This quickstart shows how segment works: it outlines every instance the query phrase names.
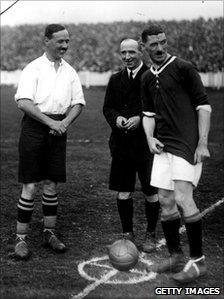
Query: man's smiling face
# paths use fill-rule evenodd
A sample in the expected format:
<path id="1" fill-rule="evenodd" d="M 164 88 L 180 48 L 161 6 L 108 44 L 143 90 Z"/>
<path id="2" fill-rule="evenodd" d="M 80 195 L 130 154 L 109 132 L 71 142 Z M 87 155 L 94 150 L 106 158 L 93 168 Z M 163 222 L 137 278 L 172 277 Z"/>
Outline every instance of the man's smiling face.
<path id="1" fill-rule="evenodd" d="M 66 52 L 68 48 L 69 40 L 69 35 L 67 30 L 62 30 L 52 34 L 52 38 L 50 39 L 46 37 L 45 39 L 45 43 L 47 51 L 47 52 L 51 58 L 55 61 L 59 60 L 63 57 Z"/>

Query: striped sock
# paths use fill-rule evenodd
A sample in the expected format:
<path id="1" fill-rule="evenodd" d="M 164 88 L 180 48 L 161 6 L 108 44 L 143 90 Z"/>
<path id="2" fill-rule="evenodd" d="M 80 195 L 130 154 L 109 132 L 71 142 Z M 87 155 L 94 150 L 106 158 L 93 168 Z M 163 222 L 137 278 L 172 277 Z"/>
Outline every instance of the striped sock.
<path id="1" fill-rule="evenodd" d="M 18 216 L 17 220 L 22 223 L 26 223 L 30 222 L 32 214 L 34 207 L 34 199 L 27 199 L 20 197 L 19 202 L 17 206 L 18 210 Z"/>
<path id="2" fill-rule="evenodd" d="M 44 218 L 44 229 L 54 229 L 56 225 L 57 212 L 58 202 L 57 198 L 57 194 L 52 195 L 44 194 L 43 193 L 42 202 L 42 206 Z"/>
<path id="3" fill-rule="evenodd" d="M 17 207 L 17 226 L 16 231 L 18 236 L 22 236 L 24 237 L 26 236 L 28 232 L 29 226 L 34 208 L 34 199 L 26 199 L 22 197 L 20 197 Z"/>

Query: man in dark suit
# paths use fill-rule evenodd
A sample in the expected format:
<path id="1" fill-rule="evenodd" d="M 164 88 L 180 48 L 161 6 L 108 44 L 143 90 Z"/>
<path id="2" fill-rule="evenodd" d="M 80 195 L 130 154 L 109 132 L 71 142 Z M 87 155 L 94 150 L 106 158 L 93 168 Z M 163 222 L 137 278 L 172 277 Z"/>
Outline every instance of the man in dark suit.
<path id="1" fill-rule="evenodd" d="M 145 239 L 143 245 L 143 251 L 150 252 L 156 248 L 155 230 L 158 218 L 159 210 L 159 204 L 157 196 L 157 189 L 150 185 L 151 170 L 153 157 L 148 148 L 146 139 L 141 120 L 141 94 L 140 87 L 141 75 L 147 70 L 147 66 L 142 63 L 142 53 L 139 45 L 137 41 L 132 39 L 124 39 L 120 45 L 120 55 L 125 67 L 124 69 L 117 73 L 112 75 L 107 86 L 103 111 L 105 117 L 112 130 L 109 143 L 112 159 L 109 183 L 110 189 L 118 192 L 117 197 L 117 205 L 123 231 L 123 237 L 130 240 L 134 241 L 133 224 L 133 203 L 132 194 L 135 190 L 136 174 L 138 174 L 142 189 L 142 191 L 145 195 L 145 210 L 147 222 L 147 229 Z"/>

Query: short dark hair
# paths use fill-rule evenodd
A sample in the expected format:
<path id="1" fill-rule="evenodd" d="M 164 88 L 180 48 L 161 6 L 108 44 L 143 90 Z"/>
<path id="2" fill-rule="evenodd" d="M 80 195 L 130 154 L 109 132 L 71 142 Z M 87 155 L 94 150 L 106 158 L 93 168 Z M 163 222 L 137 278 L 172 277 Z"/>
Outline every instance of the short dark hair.
<path id="1" fill-rule="evenodd" d="M 45 31 L 45 35 L 44 33 L 45 37 L 48 37 L 46 38 L 51 39 L 53 34 L 56 32 L 61 31 L 66 29 L 63 25 L 59 24 L 50 24 L 46 26 Z"/>
<path id="2" fill-rule="evenodd" d="M 147 37 L 151 35 L 157 35 L 161 33 L 165 33 L 164 30 L 161 25 L 155 24 L 153 24 L 144 29 L 141 35 L 142 42 L 146 43 L 147 41 Z"/>

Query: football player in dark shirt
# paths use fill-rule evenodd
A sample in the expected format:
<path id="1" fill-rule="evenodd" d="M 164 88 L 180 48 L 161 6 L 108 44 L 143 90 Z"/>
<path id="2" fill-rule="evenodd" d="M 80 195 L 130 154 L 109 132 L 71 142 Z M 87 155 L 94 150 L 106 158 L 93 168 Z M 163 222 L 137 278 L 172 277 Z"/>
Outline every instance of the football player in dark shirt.
<path id="1" fill-rule="evenodd" d="M 202 222 L 200 213 L 193 198 L 193 188 L 196 187 L 201 175 L 203 161 L 210 156 L 207 145 L 210 125 L 210 117 L 211 107 L 208 101 L 207 96 L 199 75 L 194 65 L 184 60 L 171 55 L 167 51 L 167 41 L 163 28 L 157 25 L 153 25 L 142 31 L 142 44 L 144 49 L 150 56 L 152 63 L 151 68 L 143 75 L 142 80 L 143 125 L 151 153 L 155 153 L 151 178 L 151 185 L 158 188 L 158 194 L 161 207 L 161 221 L 170 257 L 158 264 L 153 266 L 153 270 L 159 273 L 169 271 L 178 272 L 172 276 L 174 280 L 183 283 L 193 281 L 197 277 L 206 273 L 205 258 L 202 251 Z M 190 253 L 190 258 L 181 272 L 176 271 L 184 262 L 183 252 L 180 245 L 179 231 L 181 215 L 178 208 L 181 208 L 189 243 Z"/>

